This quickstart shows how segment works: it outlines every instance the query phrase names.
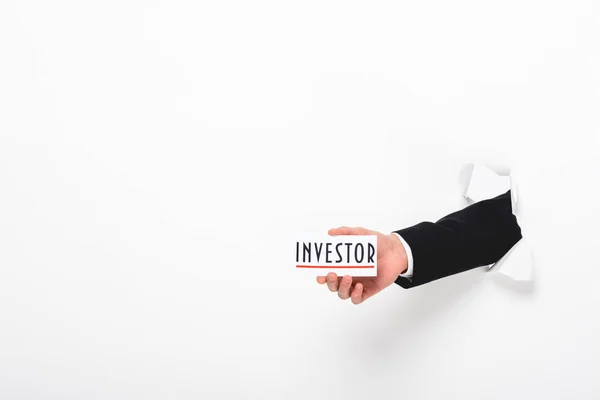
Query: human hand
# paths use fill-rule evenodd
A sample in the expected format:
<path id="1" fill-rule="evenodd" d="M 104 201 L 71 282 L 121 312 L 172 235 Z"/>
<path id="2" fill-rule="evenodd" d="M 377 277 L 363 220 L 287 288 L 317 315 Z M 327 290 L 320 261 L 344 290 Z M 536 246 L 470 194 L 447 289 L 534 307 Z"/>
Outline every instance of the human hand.
<path id="1" fill-rule="evenodd" d="M 407 256 L 404 247 L 398 237 L 392 234 L 387 235 L 379 232 L 361 228 L 340 227 L 335 229 L 330 229 L 328 233 L 332 236 L 345 235 L 377 235 L 377 277 L 352 277 L 347 275 L 342 278 L 332 272 L 325 276 L 316 277 L 319 284 L 326 284 L 330 291 L 337 292 L 339 297 L 344 300 L 350 298 L 354 304 L 359 304 L 371 297 L 392 284 L 401 273 L 405 272 L 408 266 Z"/>

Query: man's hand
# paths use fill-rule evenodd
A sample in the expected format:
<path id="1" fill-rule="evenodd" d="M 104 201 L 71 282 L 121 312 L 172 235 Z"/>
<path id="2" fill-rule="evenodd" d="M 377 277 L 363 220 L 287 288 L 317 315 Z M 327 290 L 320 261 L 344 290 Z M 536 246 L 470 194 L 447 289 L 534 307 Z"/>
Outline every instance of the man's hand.
<path id="1" fill-rule="evenodd" d="M 400 274 L 406 271 L 408 264 L 406 252 L 399 238 L 392 234 L 386 235 L 382 233 L 361 228 L 339 227 L 341 228 L 332 229 L 328 232 L 330 236 L 345 235 L 377 235 L 378 244 L 377 265 L 377 277 L 358 277 L 352 278 L 349 274 L 340 279 L 335 273 L 330 273 L 326 276 L 318 276 L 316 281 L 320 284 L 327 284 L 330 291 L 337 292 L 339 297 L 344 300 L 350 298 L 354 304 L 359 304 L 392 284 Z"/>

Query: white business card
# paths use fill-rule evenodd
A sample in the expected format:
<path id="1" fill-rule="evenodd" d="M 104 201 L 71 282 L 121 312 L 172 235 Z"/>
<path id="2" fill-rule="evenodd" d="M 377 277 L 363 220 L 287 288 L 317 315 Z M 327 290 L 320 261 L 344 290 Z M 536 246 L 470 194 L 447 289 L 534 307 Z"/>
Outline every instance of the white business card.
<path id="1" fill-rule="evenodd" d="M 331 272 L 335 272 L 338 276 L 351 275 L 349 276 L 368 277 L 377 276 L 377 235 L 348 235 L 346 236 L 329 236 L 313 240 L 298 240 L 295 245 L 296 269 L 306 271 L 316 276 L 324 276 Z"/>

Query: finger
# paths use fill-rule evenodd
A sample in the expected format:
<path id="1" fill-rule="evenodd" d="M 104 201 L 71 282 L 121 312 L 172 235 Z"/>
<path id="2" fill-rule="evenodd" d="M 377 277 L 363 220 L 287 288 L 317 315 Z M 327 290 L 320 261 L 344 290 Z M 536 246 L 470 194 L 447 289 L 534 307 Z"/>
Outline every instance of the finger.
<path id="1" fill-rule="evenodd" d="M 359 304 L 363 301 L 362 297 L 363 293 L 363 286 L 361 283 L 357 283 L 352 291 L 351 296 L 351 302 L 357 305 Z"/>
<path id="2" fill-rule="evenodd" d="M 343 235 L 369 235 L 376 234 L 376 232 L 360 227 L 349 227 L 344 226 L 328 230 L 328 234 L 332 236 Z"/>
<path id="3" fill-rule="evenodd" d="M 335 292 L 338 290 L 338 278 L 336 274 L 334 273 L 329 273 L 327 276 L 327 285 L 330 291 Z"/>
<path id="4" fill-rule="evenodd" d="M 352 282 L 352 277 L 348 275 L 345 275 L 341 280 L 341 282 L 338 291 L 338 296 L 342 299 L 344 300 L 350 298 L 350 290 Z"/>
<path id="5" fill-rule="evenodd" d="M 324 276 L 317 276 L 317 278 L 316 278 L 318 283 L 321 284 L 325 284 L 327 282 L 327 278 Z"/>

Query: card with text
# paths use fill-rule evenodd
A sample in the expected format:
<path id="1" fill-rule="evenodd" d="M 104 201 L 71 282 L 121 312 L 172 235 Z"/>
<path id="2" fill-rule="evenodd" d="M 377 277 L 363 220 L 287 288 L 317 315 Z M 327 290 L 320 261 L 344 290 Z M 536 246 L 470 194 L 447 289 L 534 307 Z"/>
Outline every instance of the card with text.
<path id="1" fill-rule="evenodd" d="M 295 245 L 296 269 L 307 271 L 316 276 L 325 276 L 328 272 L 333 272 L 340 276 L 348 275 L 352 276 L 365 277 L 377 276 L 377 235 L 349 235 L 347 236 L 328 236 L 322 239 L 297 241 Z"/>

